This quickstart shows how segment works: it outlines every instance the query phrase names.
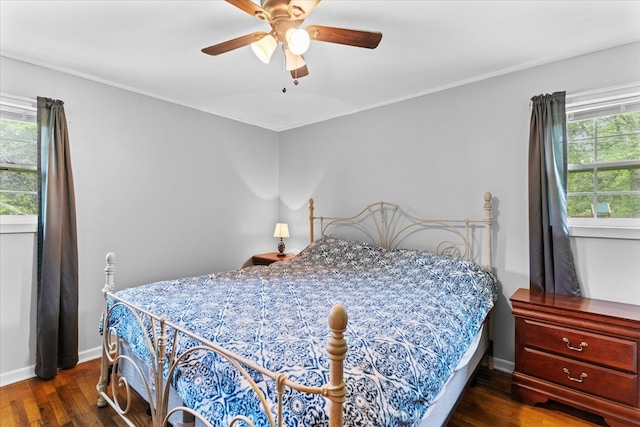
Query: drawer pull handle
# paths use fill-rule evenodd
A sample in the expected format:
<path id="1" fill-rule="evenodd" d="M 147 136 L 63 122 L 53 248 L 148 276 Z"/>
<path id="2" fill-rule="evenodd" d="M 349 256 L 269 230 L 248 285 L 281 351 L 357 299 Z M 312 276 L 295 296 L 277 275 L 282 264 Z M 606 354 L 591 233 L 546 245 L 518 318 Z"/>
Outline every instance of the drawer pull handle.
<path id="1" fill-rule="evenodd" d="M 585 342 L 581 342 L 579 348 L 571 346 L 570 341 L 568 338 L 565 337 L 561 340 L 566 343 L 567 347 L 571 350 L 579 352 L 582 352 L 584 348 L 585 348 L 589 345 Z"/>
<path id="2" fill-rule="evenodd" d="M 565 368 L 563 368 L 563 371 L 567 376 L 569 380 L 581 383 L 585 380 L 584 379 L 588 377 L 589 376 L 585 373 L 582 373 L 581 372 L 579 380 L 578 378 L 571 377 L 571 375 L 569 369 Z"/>

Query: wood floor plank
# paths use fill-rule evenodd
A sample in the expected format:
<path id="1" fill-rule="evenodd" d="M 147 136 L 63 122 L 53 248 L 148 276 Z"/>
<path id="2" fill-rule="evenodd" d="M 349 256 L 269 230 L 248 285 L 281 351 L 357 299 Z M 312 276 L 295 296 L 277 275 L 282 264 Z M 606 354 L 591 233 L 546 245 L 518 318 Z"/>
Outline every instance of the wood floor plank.
<path id="1" fill-rule="evenodd" d="M 41 417 L 39 408 L 33 396 L 31 395 L 25 397 L 21 402 L 23 406 L 28 420 L 30 424 L 39 422 Z"/>
<path id="2" fill-rule="evenodd" d="M 45 426 L 54 426 L 58 425 L 54 412 L 49 401 L 39 403 L 38 405 L 40 413 L 40 417 L 39 424 Z"/>
<path id="3" fill-rule="evenodd" d="M 98 408 L 96 386 L 100 372 L 100 361 L 96 359 L 79 365 L 72 369 L 61 371 L 53 380 L 45 381 L 36 378 L 9 385 L 0 388 L 0 427 L 18 426 L 99 426 L 118 427 L 126 425 L 111 407 Z M 464 394 L 447 426 L 452 427 L 595 427 L 606 426 L 602 418 L 555 403 L 532 407 L 513 401 L 510 396 L 511 375 L 495 371 L 481 370 L 473 384 Z M 140 426 L 150 425 L 150 417 L 146 414 L 147 405 L 141 397 L 134 393 L 130 410 L 131 418 Z"/>
<path id="4" fill-rule="evenodd" d="M 475 385 L 466 390 L 447 427 L 495 427 L 509 426 L 518 427 L 523 426 L 576 427 L 597 427 L 606 426 L 604 420 L 600 417 L 556 403 L 532 407 L 515 401 L 510 398 L 511 376 L 502 372 L 486 370 L 479 375 Z"/>
<path id="5" fill-rule="evenodd" d="M 58 388 L 58 394 L 62 403 L 66 409 L 66 413 L 69 419 L 73 420 L 85 413 L 89 412 L 89 405 L 88 403 L 82 394 L 77 384 L 69 384 Z"/>
<path id="6" fill-rule="evenodd" d="M 66 409 L 58 393 L 58 387 L 55 392 L 47 394 L 49 403 L 55 419 L 56 425 L 62 426 L 67 424 L 70 420 L 67 414 Z"/>
<path id="7" fill-rule="evenodd" d="M 12 413 L 13 417 L 12 417 L 14 421 L 16 426 L 29 425 L 29 421 L 24 408 L 22 402 L 18 400 L 14 400 L 12 405 L 10 409 Z"/>

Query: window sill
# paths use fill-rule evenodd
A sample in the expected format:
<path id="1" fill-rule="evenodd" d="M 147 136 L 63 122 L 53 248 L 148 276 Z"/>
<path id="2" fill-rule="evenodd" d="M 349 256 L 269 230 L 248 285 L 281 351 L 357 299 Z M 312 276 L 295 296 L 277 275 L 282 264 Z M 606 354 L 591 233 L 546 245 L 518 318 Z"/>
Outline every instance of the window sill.
<path id="1" fill-rule="evenodd" d="M 634 219 L 582 219 L 570 218 L 568 221 L 570 236 L 574 237 L 597 238 L 621 239 L 630 240 L 640 240 L 640 220 Z"/>
<path id="2" fill-rule="evenodd" d="M 0 234 L 27 233 L 37 233 L 37 215 L 4 215 L 0 217 Z"/>

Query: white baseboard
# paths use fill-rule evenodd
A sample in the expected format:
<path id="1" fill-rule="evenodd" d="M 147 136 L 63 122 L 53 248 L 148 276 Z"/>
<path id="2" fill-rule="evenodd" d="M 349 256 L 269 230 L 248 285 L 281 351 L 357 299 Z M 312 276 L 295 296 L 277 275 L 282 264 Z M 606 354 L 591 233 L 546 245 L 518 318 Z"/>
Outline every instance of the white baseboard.
<path id="1" fill-rule="evenodd" d="M 79 363 L 81 363 L 101 357 L 101 354 L 102 346 L 99 346 L 92 349 L 89 349 L 79 353 Z"/>
<path id="2" fill-rule="evenodd" d="M 4 386 L 35 377 L 35 365 L 17 369 L 12 371 L 0 374 L 0 387 Z M 79 363 L 81 363 L 101 357 L 101 346 L 80 352 L 79 355 Z"/>
<path id="3" fill-rule="evenodd" d="M 507 360 L 495 358 L 495 356 L 493 360 L 494 365 L 494 369 L 503 372 L 510 374 L 512 374 L 515 368 L 515 363 Z"/>
<path id="4" fill-rule="evenodd" d="M 5 386 L 17 382 L 31 378 L 35 376 L 34 372 L 35 368 L 35 364 L 27 367 L 0 374 L 0 386 Z"/>

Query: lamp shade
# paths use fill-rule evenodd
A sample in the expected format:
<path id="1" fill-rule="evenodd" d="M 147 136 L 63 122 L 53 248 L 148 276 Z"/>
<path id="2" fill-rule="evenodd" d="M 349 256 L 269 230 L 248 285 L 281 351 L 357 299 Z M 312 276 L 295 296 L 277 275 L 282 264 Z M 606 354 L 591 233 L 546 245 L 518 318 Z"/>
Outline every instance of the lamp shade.
<path id="1" fill-rule="evenodd" d="M 305 66 L 306 64 L 305 60 L 301 55 L 297 55 L 290 51 L 290 49 L 284 49 L 285 55 L 285 67 L 287 71 L 295 70 Z"/>
<path id="2" fill-rule="evenodd" d="M 291 28 L 286 31 L 285 36 L 289 50 L 296 55 L 301 55 L 305 53 L 309 47 L 310 43 L 310 37 L 307 31 L 303 29 L 295 28 Z"/>
<path id="3" fill-rule="evenodd" d="M 277 46 L 277 41 L 270 33 L 261 39 L 255 42 L 251 43 L 252 50 L 259 59 L 265 63 L 269 63 L 271 57 Z"/>
<path id="4" fill-rule="evenodd" d="M 289 236 L 288 224 L 286 223 L 277 223 L 275 227 L 274 233 L 274 237 L 284 238 L 288 238 Z"/>

